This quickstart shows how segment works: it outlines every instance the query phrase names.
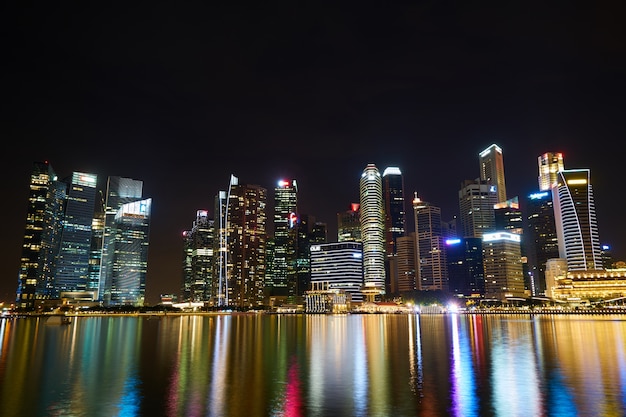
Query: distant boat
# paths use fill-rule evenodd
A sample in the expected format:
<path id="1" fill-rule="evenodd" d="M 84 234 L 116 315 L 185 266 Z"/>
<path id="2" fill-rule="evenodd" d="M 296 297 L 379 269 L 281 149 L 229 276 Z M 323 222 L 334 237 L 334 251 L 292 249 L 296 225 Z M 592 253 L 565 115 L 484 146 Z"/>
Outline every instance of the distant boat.
<path id="1" fill-rule="evenodd" d="M 52 315 L 47 318 L 46 323 L 47 324 L 52 324 L 50 325 L 58 324 L 63 325 L 67 324 L 71 324 L 71 317 L 64 315 Z"/>

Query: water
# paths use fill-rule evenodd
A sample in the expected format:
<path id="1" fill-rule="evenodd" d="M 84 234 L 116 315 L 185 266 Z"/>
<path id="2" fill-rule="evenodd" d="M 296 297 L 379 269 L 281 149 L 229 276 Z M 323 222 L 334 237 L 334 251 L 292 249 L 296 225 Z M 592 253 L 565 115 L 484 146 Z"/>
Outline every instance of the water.
<path id="1" fill-rule="evenodd" d="M 40 318 L 0 319 L 0 416 L 16 416 L 395 416 L 508 416 L 626 416 L 626 315 L 383 315 L 293 315 L 235 314 L 230 315 L 95 317 L 77 317 L 69 325 L 51 324 Z"/>

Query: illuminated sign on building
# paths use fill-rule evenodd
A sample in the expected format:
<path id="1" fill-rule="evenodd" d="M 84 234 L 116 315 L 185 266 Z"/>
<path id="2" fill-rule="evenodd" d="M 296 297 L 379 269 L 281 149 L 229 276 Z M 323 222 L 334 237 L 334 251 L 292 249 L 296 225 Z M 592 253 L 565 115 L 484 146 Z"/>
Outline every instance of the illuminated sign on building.
<path id="1" fill-rule="evenodd" d="M 461 239 L 457 238 L 453 238 L 455 239 L 448 239 L 444 242 L 448 245 L 454 245 L 459 244 L 461 243 Z"/>
<path id="2" fill-rule="evenodd" d="M 491 242 L 496 241 L 507 240 L 517 242 L 521 242 L 521 237 L 519 234 L 515 234 L 504 232 L 496 232 L 494 233 L 485 233 L 482 238 L 484 242 Z"/>
<path id="3" fill-rule="evenodd" d="M 529 198 L 533 200 L 546 198 L 549 194 L 549 192 L 545 191 L 543 192 L 533 193 L 529 195 Z"/>

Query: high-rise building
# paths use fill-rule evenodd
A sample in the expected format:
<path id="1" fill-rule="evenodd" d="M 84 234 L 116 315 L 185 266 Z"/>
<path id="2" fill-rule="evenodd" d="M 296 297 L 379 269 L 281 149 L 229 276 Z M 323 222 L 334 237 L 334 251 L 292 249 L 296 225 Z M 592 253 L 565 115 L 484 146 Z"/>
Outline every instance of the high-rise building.
<path id="1" fill-rule="evenodd" d="M 60 240 L 59 250 L 57 254 L 54 270 L 54 291 L 53 298 L 66 298 L 93 301 L 97 296 L 97 291 L 89 291 L 89 262 L 91 251 L 92 227 L 97 191 L 97 175 L 79 172 L 75 172 L 63 181 L 69 185 L 64 209 L 63 224 Z"/>
<path id="2" fill-rule="evenodd" d="M 569 271 L 603 270 L 602 257 L 590 173 L 590 169 L 569 169 L 558 172 L 557 181 L 552 189 L 552 196 L 554 204 L 555 220 L 560 258 L 566 258 Z"/>
<path id="3" fill-rule="evenodd" d="M 388 256 L 397 254 L 396 243 L 397 238 L 405 235 L 406 212 L 405 207 L 404 190 L 403 177 L 401 171 L 398 167 L 387 167 L 384 171 L 382 176 L 383 184 L 383 195 L 385 215 L 385 229 L 386 251 Z"/>
<path id="4" fill-rule="evenodd" d="M 475 180 L 465 180 L 462 184 L 458 194 L 459 198 L 459 219 L 461 224 L 460 237 L 482 237 L 483 234 L 495 231 L 495 218 L 494 207 L 497 202 L 498 197 L 496 191 L 496 187 L 488 182 L 477 179 Z"/>
<path id="5" fill-rule="evenodd" d="M 557 181 L 557 173 L 565 168 L 564 167 L 563 154 L 559 152 L 546 152 L 538 157 L 538 165 L 539 173 L 538 177 L 539 189 L 541 191 L 550 191 L 552 187 Z"/>
<path id="6" fill-rule="evenodd" d="M 414 212 L 416 235 L 416 281 L 418 290 L 433 290 L 448 291 L 448 276 L 446 256 L 443 231 L 441 217 L 441 209 L 427 202 L 421 200 L 416 192 L 412 203 Z"/>
<path id="7" fill-rule="evenodd" d="M 359 302 L 363 301 L 363 295 L 361 291 L 363 283 L 362 245 L 360 242 L 348 241 L 343 242 L 316 244 L 311 245 L 311 283 L 313 288 L 323 284 L 324 288 L 331 290 L 337 289 L 345 291 L 348 295 L 351 302 Z"/>
<path id="8" fill-rule="evenodd" d="M 361 239 L 363 246 L 364 289 L 369 293 L 368 299 L 375 298 L 376 294 L 380 295 L 385 293 L 385 221 L 382 190 L 382 178 L 375 164 L 369 163 L 363 171 L 359 182 Z"/>
<path id="9" fill-rule="evenodd" d="M 217 299 L 213 293 L 214 286 L 213 283 L 214 269 L 216 259 L 214 255 L 215 243 L 215 228 L 214 219 L 209 218 L 208 210 L 197 210 L 195 219 L 190 230 L 184 231 L 182 235 L 183 241 L 183 276 L 181 292 L 181 301 L 186 302 L 202 302 L 213 305 Z"/>
<path id="10" fill-rule="evenodd" d="M 361 241 L 361 228 L 359 212 L 360 212 L 360 207 L 359 203 L 352 203 L 350 209 L 344 212 L 337 213 L 338 229 L 338 242 L 349 241 Z"/>
<path id="11" fill-rule="evenodd" d="M 271 268 L 270 286 L 269 291 L 272 296 L 286 296 L 294 303 L 297 296 L 296 262 L 297 240 L 297 222 L 298 218 L 297 205 L 297 195 L 298 189 L 296 179 L 291 180 L 280 180 L 274 190 L 274 225 L 273 252 L 273 264 Z"/>
<path id="12" fill-rule="evenodd" d="M 494 186 L 497 194 L 497 202 L 502 202 L 507 200 L 503 156 L 502 149 L 494 143 L 479 153 L 480 173 L 480 180 L 488 183 Z"/>
<path id="13" fill-rule="evenodd" d="M 88 291 L 93 292 L 94 296 L 94 300 L 99 300 L 100 296 L 100 283 L 102 256 L 102 249 L 105 225 L 105 199 L 102 190 L 98 190 L 97 193 L 96 204 L 92 225 L 92 235 L 89 262 L 89 274 Z"/>
<path id="14" fill-rule="evenodd" d="M 521 235 L 507 232 L 485 233 L 482 238 L 484 270 L 485 274 L 485 298 L 495 298 L 505 302 L 508 298 L 525 297 L 524 282 L 521 251 Z"/>
<path id="15" fill-rule="evenodd" d="M 523 217 L 519 202 L 519 198 L 517 196 L 494 205 L 494 216 L 495 230 L 500 231 L 505 231 L 518 234 L 523 234 Z"/>
<path id="16" fill-rule="evenodd" d="M 468 297 L 479 297 L 484 295 L 485 289 L 485 281 L 483 259 L 483 247 L 481 238 L 470 238 L 451 238 L 446 240 L 446 252 L 448 268 L 449 286 L 449 292 L 457 296 Z"/>
<path id="17" fill-rule="evenodd" d="M 152 199 L 143 199 L 142 194 L 143 181 L 116 176 L 108 176 L 105 206 L 105 218 L 100 284 L 100 300 L 106 305 L 131 305 L 140 306 L 144 304 L 145 298 L 145 285 L 148 262 L 148 254 L 151 207 Z"/>
<path id="18" fill-rule="evenodd" d="M 396 246 L 397 251 L 396 256 L 397 280 L 391 282 L 391 292 L 400 294 L 417 290 L 416 281 L 416 258 L 415 253 L 416 235 L 414 231 L 408 235 L 399 237 L 397 237 Z"/>
<path id="19" fill-rule="evenodd" d="M 386 278 L 386 292 L 391 294 L 393 288 L 398 280 L 398 267 L 396 258 L 397 252 L 397 238 L 405 235 L 406 212 L 405 207 L 403 177 L 401 171 L 398 167 L 387 167 L 383 172 L 383 195 L 385 219 L 385 242 L 386 260 L 385 264 Z"/>
<path id="20" fill-rule="evenodd" d="M 543 191 L 530 194 L 527 198 L 526 207 L 527 214 L 526 219 L 526 225 L 523 244 L 525 253 L 527 257 L 528 271 L 527 286 L 533 296 L 544 294 L 546 289 L 546 266 L 549 259 L 559 258 L 558 240 L 557 236 L 555 220 L 555 215 L 552 198 L 552 193 L 549 191 Z"/>
<path id="21" fill-rule="evenodd" d="M 267 190 L 259 185 L 247 184 L 240 184 L 238 182 L 231 187 L 228 212 L 228 255 L 230 272 L 228 276 L 229 305 L 242 309 L 257 308 L 263 305 L 264 298 L 266 263 L 265 257 L 266 253 L 267 233 L 266 229 L 267 219 Z"/>
<path id="22" fill-rule="evenodd" d="M 28 203 L 25 228 L 16 296 L 16 307 L 25 310 L 31 310 L 35 308 L 35 298 L 50 298 L 52 289 L 54 261 L 59 240 L 62 222 L 63 204 L 65 200 L 65 187 L 61 186 L 51 165 L 47 161 L 43 162 L 34 162 L 30 178 Z"/>

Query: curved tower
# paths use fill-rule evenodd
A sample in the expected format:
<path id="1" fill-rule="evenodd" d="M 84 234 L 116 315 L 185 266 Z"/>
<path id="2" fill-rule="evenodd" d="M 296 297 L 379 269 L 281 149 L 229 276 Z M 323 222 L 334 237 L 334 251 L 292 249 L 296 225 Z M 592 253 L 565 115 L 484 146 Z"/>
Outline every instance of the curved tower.
<path id="1" fill-rule="evenodd" d="M 383 205 L 382 184 L 382 179 L 379 171 L 374 164 L 368 164 L 362 173 L 360 181 L 360 215 L 361 235 L 363 250 L 363 266 L 365 290 L 369 293 L 373 289 L 379 294 L 385 294 L 385 218 Z"/>

